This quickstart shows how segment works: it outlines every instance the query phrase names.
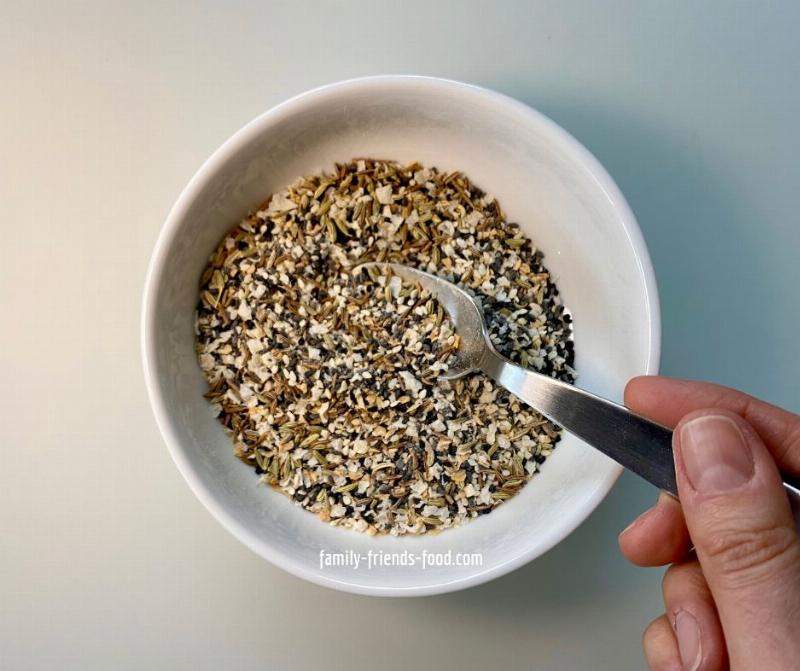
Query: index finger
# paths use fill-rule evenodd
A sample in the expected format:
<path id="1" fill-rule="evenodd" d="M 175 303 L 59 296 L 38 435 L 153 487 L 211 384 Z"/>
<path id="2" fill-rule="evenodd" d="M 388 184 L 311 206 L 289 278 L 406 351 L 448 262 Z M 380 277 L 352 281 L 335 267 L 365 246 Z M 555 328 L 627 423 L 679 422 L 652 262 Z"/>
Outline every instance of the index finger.
<path id="1" fill-rule="evenodd" d="M 800 473 L 800 416 L 736 390 L 715 384 L 655 376 L 642 376 L 630 379 L 625 390 L 625 405 L 631 409 L 669 427 L 674 427 L 684 415 L 695 410 L 706 408 L 720 408 L 740 415 L 756 430 L 781 469 L 789 472 Z"/>

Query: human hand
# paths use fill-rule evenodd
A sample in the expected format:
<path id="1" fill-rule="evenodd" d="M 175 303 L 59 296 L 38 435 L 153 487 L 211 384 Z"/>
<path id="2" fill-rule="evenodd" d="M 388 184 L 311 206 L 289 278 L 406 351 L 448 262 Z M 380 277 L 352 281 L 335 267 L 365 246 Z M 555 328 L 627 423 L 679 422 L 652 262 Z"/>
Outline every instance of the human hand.
<path id="1" fill-rule="evenodd" d="M 655 377 L 631 379 L 625 391 L 625 404 L 632 410 L 674 428 L 673 446 L 680 502 L 663 492 L 656 503 L 620 534 L 619 543 L 624 556 L 639 566 L 671 565 L 663 577 L 663 595 L 666 613 L 650 623 L 644 634 L 643 643 L 648 664 L 653 671 L 679 670 L 714 671 L 719 669 L 780 671 L 800 668 L 800 542 L 779 472 L 800 475 L 800 417 L 737 391 L 715 385 Z"/>

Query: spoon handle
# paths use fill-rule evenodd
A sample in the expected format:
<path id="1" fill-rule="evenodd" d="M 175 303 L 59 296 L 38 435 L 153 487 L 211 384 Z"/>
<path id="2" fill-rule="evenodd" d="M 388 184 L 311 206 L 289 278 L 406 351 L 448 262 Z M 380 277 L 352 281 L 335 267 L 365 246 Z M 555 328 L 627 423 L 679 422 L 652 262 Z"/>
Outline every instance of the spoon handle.
<path id="1" fill-rule="evenodd" d="M 519 367 L 487 348 L 481 361 L 481 369 L 501 385 L 551 420 L 659 488 L 675 496 L 677 492 L 675 469 L 672 448 L 672 430 L 634 413 L 625 407 L 553 378 Z M 800 487 L 784 480 L 784 488 L 790 501 L 795 518 L 800 529 Z"/>

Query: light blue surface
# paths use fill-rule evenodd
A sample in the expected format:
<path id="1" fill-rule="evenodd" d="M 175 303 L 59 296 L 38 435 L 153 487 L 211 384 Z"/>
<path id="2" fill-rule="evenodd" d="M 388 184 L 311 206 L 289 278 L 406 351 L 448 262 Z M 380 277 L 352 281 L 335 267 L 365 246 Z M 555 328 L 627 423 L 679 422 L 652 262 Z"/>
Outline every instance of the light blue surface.
<path id="1" fill-rule="evenodd" d="M 616 549 L 616 533 L 655 497 L 651 488 L 628 475 L 580 530 L 546 556 L 509 576 L 466 592 L 410 601 L 373 600 L 336 593 L 303 583 L 261 562 L 219 528 L 192 497 L 172 466 L 155 431 L 138 370 L 138 307 L 145 265 L 161 222 L 181 188 L 203 160 L 238 127 L 288 96 L 330 81 L 378 73 L 416 73 L 469 81 L 513 95 L 555 119 L 595 153 L 624 191 L 644 231 L 657 272 L 663 309 L 663 373 L 730 384 L 799 411 L 800 181 L 800 2 L 598 0 L 590 2 L 295 2 L 7 4 L 0 22 L 1 153 L 0 189 L 6 209 L 5 306 L 33 267 L 56 270 L 64 291 L 42 286 L 35 311 L 14 307 L 20 327 L 1 335 L 4 353 L 34 344 L 49 372 L 32 380 L 27 357 L 6 362 L 6 377 L 15 381 L 14 394 L 4 400 L 7 430 L 28 448 L 4 464 L 3 528 L 22 523 L 0 561 L 0 665 L 4 668 L 312 668 L 430 668 L 641 669 L 640 630 L 661 611 L 659 572 L 628 567 Z M 68 358 L 51 351 L 45 336 L 67 323 L 84 330 Z M 32 414 L 29 398 L 44 399 L 51 422 Z M 29 497 L 26 481 L 55 498 Z M 23 428 L 36 425 L 41 433 L 36 445 Z M 85 251 L 104 239 L 102 254 Z M 113 370 L 113 388 L 100 382 Z"/>

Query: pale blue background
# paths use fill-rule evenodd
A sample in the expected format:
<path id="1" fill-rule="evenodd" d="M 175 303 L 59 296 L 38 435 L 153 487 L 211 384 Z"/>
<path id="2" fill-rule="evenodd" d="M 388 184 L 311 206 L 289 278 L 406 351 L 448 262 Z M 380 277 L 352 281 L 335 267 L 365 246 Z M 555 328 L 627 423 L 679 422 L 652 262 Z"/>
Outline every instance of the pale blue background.
<path id="1" fill-rule="evenodd" d="M 7 441 L 0 455 L 0 524 L 5 538 L 0 560 L 0 665 L 3 669 L 268 668 L 432 668 L 643 669 L 639 639 L 645 624 L 661 612 L 659 571 L 630 568 L 618 554 L 615 534 L 654 498 L 651 488 L 628 475 L 580 530 L 545 557 L 503 579 L 467 592 L 418 600 L 388 601 L 337 594 L 287 576 L 250 553 L 219 527 L 195 500 L 169 460 L 148 409 L 138 361 L 138 307 L 145 266 L 161 223 L 184 183 L 206 157 L 242 124 L 290 95 L 329 81 L 376 73 L 418 73 L 470 81 L 510 94 L 548 114 L 590 148 L 616 179 L 640 221 L 656 267 L 663 303 L 663 372 L 728 383 L 799 411 L 797 338 L 798 334 L 800 143 L 800 4 L 793 2 L 682 1 L 508 2 L 102 2 L 0 3 L 0 196 L 3 208 L 0 357 L 5 375 L 0 410 Z"/>

